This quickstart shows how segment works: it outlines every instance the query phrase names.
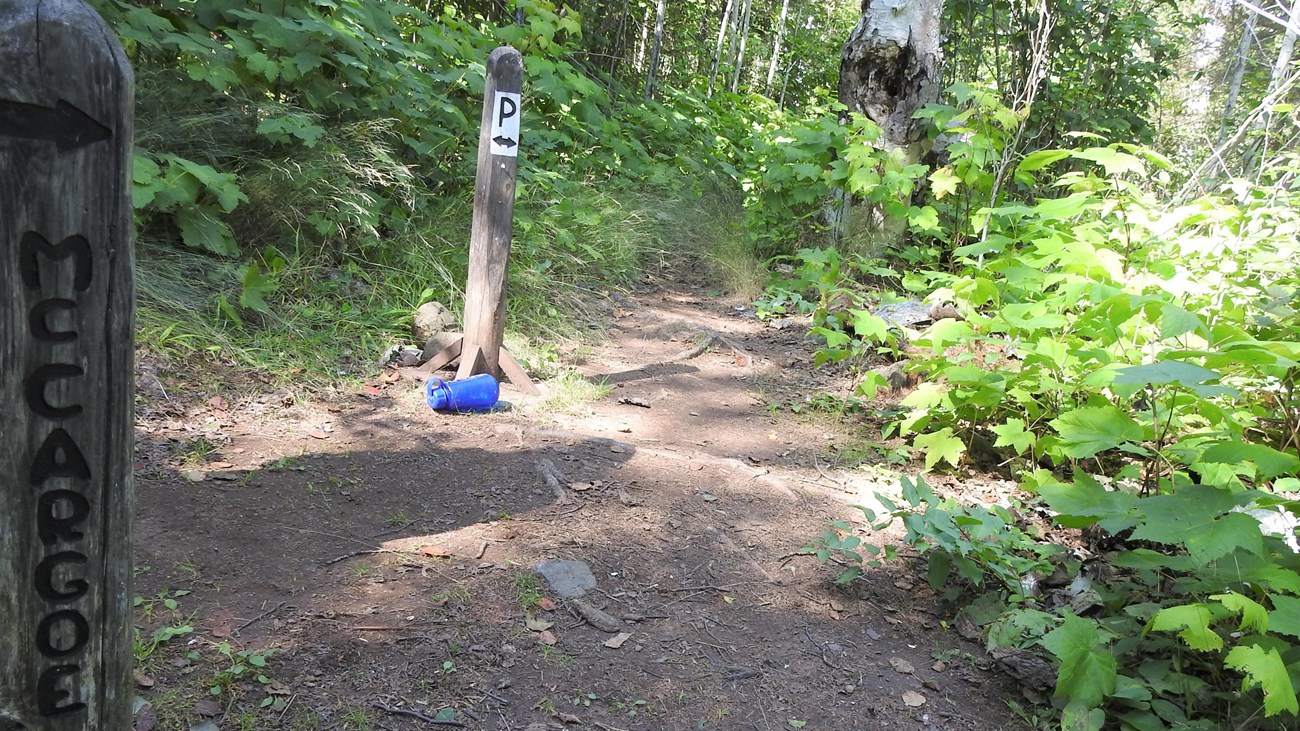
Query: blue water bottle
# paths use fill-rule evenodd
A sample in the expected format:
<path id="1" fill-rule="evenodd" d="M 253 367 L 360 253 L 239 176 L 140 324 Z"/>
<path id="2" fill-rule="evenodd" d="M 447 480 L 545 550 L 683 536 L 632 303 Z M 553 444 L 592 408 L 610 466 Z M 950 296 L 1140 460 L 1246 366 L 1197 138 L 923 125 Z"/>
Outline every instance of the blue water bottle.
<path id="1" fill-rule="evenodd" d="M 435 377 L 428 380 L 425 385 L 427 404 L 434 410 L 460 413 L 489 411 L 499 400 L 499 386 L 497 380 L 490 374 L 480 374 L 462 380 L 444 381 Z"/>

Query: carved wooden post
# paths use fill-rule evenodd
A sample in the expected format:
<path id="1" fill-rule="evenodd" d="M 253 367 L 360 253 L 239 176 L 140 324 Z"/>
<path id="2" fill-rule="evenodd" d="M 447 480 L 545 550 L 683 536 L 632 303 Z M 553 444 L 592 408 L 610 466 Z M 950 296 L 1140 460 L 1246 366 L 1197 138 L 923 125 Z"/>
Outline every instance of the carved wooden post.
<path id="1" fill-rule="evenodd" d="M 0 731 L 124 731 L 131 727 L 131 537 L 133 418 L 133 257 L 131 247 L 132 76 L 127 60 L 106 24 L 82 0 L 0 0 L 0 587 Z"/>
<path id="2" fill-rule="evenodd" d="M 464 320 L 464 335 L 432 356 L 424 368 L 430 373 L 460 357 L 457 379 L 484 372 L 500 377 L 504 373 L 514 385 L 532 393 L 538 393 L 530 379 L 510 353 L 502 347 L 506 298 L 506 285 L 512 230 L 520 125 L 523 66 L 521 53 L 506 45 L 496 49 L 489 55 L 480 134 Z"/>

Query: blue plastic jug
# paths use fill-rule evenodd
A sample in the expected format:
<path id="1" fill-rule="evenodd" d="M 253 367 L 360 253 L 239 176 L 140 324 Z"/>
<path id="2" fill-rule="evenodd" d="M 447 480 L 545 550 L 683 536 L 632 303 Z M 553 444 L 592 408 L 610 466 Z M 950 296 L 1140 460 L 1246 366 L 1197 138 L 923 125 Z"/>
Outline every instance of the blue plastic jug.
<path id="1" fill-rule="evenodd" d="M 425 385 L 427 403 L 433 410 L 463 413 L 489 411 L 499 400 L 499 386 L 497 380 L 490 374 L 480 374 L 462 380 L 444 381 L 438 378 L 430 378 Z"/>

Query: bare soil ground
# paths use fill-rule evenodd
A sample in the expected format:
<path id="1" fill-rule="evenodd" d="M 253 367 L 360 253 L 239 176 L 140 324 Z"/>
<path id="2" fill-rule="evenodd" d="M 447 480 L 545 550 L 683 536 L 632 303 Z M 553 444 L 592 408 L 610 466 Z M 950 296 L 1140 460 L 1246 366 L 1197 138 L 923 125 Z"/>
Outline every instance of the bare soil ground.
<path id="1" fill-rule="evenodd" d="M 845 386 L 811 369 L 801 328 L 772 328 L 700 288 L 677 284 L 610 301 L 608 343 L 580 354 L 582 374 L 613 386 L 608 396 L 565 412 L 542 412 L 516 390 L 502 390 L 515 409 L 493 414 L 445 415 L 426 408 L 418 381 L 382 377 L 355 394 L 259 393 L 224 397 L 179 370 L 142 365 L 138 423 L 137 571 L 140 709 L 136 729 L 407 730 L 452 727 L 505 730 L 854 729 L 986 730 L 1020 728 L 1005 704 L 1019 689 L 994 669 L 980 648 L 946 628 L 954 612 L 926 588 L 921 562 L 906 559 L 841 588 L 830 581 L 838 571 L 798 552 L 833 519 L 861 517 L 849 506 L 894 480 L 846 449 L 859 426 L 842 419 L 765 408 L 822 387 Z M 534 570 L 547 559 L 583 560 L 598 582 L 581 603 L 560 598 Z M 167 626 L 180 629 L 156 645 L 150 639 Z"/>

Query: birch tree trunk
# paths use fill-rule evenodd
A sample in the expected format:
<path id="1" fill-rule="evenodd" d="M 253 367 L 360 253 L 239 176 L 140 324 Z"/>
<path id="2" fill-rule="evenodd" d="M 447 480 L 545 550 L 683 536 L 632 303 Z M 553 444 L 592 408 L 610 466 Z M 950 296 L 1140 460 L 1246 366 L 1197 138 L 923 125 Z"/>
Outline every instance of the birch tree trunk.
<path id="1" fill-rule="evenodd" d="M 942 0 L 864 0 L 862 18 L 845 44 L 842 54 L 838 97 L 851 111 L 862 113 L 882 128 L 884 144 L 903 150 L 908 162 L 918 162 L 929 148 L 925 120 L 913 120 L 914 113 L 926 104 L 937 101 L 941 88 L 941 71 L 942 54 L 940 28 Z"/>
<path id="2" fill-rule="evenodd" d="M 657 0 L 656 22 L 653 42 L 646 79 L 644 98 L 651 99 L 661 51 L 665 19 L 667 0 Z"/>
<path id="3" fill-rule="evenodd" d="M 738 25 L 738 33 L 739 39 L 734 70 L 730 89 L 733 94 L 737 92 L 742 74 L 747 40 L 749 33 L 752 8 L 752 0 L 744 0 L 743 10 Z"/>
<path id="4" fill-rule="evenodd" d="M 1235 67 L 1233 72 L 1220 128 L 1216 142 L 1216 146 L 1222 143 L 1226 136 L 1228 127 L 1239 96 L 1243 81 L 1247 58 L 1256 23 L 1257 16 L 1249 13 L 1241 35 Z"/>
<path id="5" fill-rule="evenodd" d="M 714 93 L 728 25 L 729 25 L 734 4 L 734 0 L 727 0 L 725 6 L 724 12 L 720 23 L 710 79 L 708 91 L 708 96 L 711 97 Z"/>
<path id="6" fill-rule="evenodd" d="M 776 33 L 773 45 L 773 50 L 764 89 L 764 94 L 769 94 L 777 71 L 785 28 L 787 20 L 790 0 L 783 0 Z"/>
<path id="7" fill-rule="evenodd" d="M 1300 22 L 1300 0 L 1293 0 L 1287 19 L 1288 23 L 1278 56 L 1272 69 L 1269 91 L 1270 93 L 1277 89 L 1289 76 L 1289 69 L 1294 53 L 1297 37 L 1296 27 Z"/>

